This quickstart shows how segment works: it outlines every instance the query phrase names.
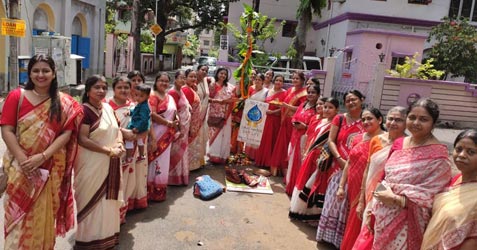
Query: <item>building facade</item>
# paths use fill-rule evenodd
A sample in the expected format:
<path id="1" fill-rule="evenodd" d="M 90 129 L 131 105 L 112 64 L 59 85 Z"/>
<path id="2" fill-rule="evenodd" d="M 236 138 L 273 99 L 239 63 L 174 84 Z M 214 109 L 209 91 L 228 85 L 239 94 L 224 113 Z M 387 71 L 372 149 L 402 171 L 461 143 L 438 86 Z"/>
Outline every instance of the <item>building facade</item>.
<path id="1" fill-rule="evenodd" d="M 105 34 L 104 30 L 106 6 L 106 1 L 88 0 L 69 0 L 57 1 L 49 0 L 45 1 L 39 0 L 32 0 L 28 1 L 20 1 L 20 18 L 26 21 L 26 36 L 18 39 L 18 57 L 31 57 L 35 51 L 35 36 L 39 35 L 50 36 L 61 36 L 70 39 L 71 54 L 76 54 L 84 57 L 82 64 L 83 75 L 88 76 L 92 74 L 103 74 L 104 70 L 104 40 Z M 8 91 L 9 87 L 8 82 L 8 78 L 9 64 L 8 60 L 11 50 L 9 36 L 0 36 L 0 81 L 4 83 L 0 87 L 3 92 Z M 8 1 L 4 0 L 0 0 L 0 18 L 8 18 L 8 14 L 6 8 Z"/>

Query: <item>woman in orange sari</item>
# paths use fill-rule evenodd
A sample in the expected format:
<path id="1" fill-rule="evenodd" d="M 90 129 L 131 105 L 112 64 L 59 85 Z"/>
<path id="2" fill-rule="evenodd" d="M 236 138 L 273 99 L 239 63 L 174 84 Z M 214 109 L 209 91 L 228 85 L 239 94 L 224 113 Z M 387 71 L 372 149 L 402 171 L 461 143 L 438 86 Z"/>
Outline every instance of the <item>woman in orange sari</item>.
<path id="1" fill-rule="evenodd" d="M 232 133 L 232 125 L 231 116 L 233 104 L 237 99 L 235 93 L 235 87 L 227 82 L 228 80 L 228 71 L 224 68 L 219 68 L 216 73 L 216 82 L 211 87 L 210 92 L 208 122 L 209 128 L 209 150 L 207 154 L 211 163 L 222 164 L 226 162 L 230 154 L 230 144 Z"/>
<path id="2" fill-rule="evenodd" d="M 264 127 L 261 141 L 260 145 L 257 150 L 256 154 L 255 163 L 258 166 L 263 166 L 270 167 L 271 163 L 273 147 L 275 144 L 278 132 L 280 128 L 280 114 L 281 110 L 277 104 L 281 103 L 284 99 L 287 92 L 282 88 L 284 81 L 283 75 L 276 75 L 273 81 L 273 88 L 268 91 L 265 101 L 267 103 L 269 103 L 269 108 L 267 111 L 267 116 Z"/>
<path id="3" fill-rule="evenodd" d="M 189 171 L 199 169 L 201 165 L 203 165 L 204 160 L 203 160 L 205 149 L 201 139 L 201 130 L 203 126 L 203 122 L 201 119 L 201 100 L 199 96 L 195 90 L 198 90 L 197 73 L 196 71 L 189 69 L 185 71 L 185 84 L 181 90 L 186 98 L 191 107 L 190 116 L 189 129 L 187 137 L 188 137 L 188 157 L 189 165 L 188 167 Z"/>
<path id="4" fill-rule="evenodd" d="M 8 179 L 4 202 L 5 214 L 4 227 L 5 242 L 4 249 L 54 249 L 56 235 L 64 236 L 66 232 L 74 227 L 74 209 L 72 187 L 72 174 L 73 164 L 76 154 L 76 136 L 78 127 L 83 114 L 81 106 L 68 95 L 58 92 L 58 83 L 56 78 L 55 63 L 51 57 L 44 55 L 35 55 L 28 63 L 28 74 L 29 78 L 24 90 L 19 88 L 10 92 L 6 99 L 0 123 L 3 139 L 7 147 L 3 160 L 2 168 Z"/>
<path id="5" fill-rule="evenodd" d="M 367 166 L 363 175 L 359 202 L 356 211 L 350 210 L 350 213 L 357 212 L 357 217 L 361 219 L 362 222 L 360 232 L 352 249 L 371 249 L 373 242 L 373 235 L 369 230 L 365 223 L 368 219 L 368 217 L 374 202 L 373 197 L 373 193 L 384 174 L 384 165 L 387 159 L 393 142 L 400 137 L 404 136 L 406 115 L 407 108 L 397 106 L 390 109 L 387 114 L 385 126 L 388 131 L 371 139 L 369 149 L 369 154 Z"/>
<path id="6" fill-rule="evenodd" d="M 75 249 L 109 249 L 119 244 L 120 210 L 123 200 L 121 186 L 120 156 L 125 152 L 122 134 L 117 119 L 113 110 L 108 104 L 102 101 L 106 95 L 108 86 L 105 77 L 98 75 L 93 75 L 86 80 L 83 101 L 84 118 L 81 125 L 78 140 L 79 145 L 78 156 L 75 165 L 75 199 L 76 197 L 78 226 L 75 236 Z"/>
<path id="7" fill-rule="evenodd" d="M 148 199 L 154 201 L 162 201 L 166 199 L 166 194 L 168 182 L 170 162 L 171 148 L 175 133 L 179 130 L 179 122 L 176 118 L 177 109 L 174 100 L 166 91 L 170 82 L 170 76 L 165 72 L 157 74 L 153 88 L 154 90 L 150 97 L 149 102 L 151 109 L 152 128 L 150 142 L 155 145 L 155 150 L 148 151 L 148 162 L 149 162 L 147 179 Z"/>
<path id="8" fill-rule="evenodd" d="M 179 126 L 180 130 L 176 133 L 175 139 L 172 144 L 168 185 L 189 185 L 189 168 L 188 141 L 189 129 L 191 121 L 191 107 L 185 95 L 181 89 L 185 83 L 186 76 L 184 71 L 177 71 L 175 75 L 174 87 L 169 90 L 168 94 L 173 97 L 174 100 L 177 107 L 177 114 L 179 121 Z"/>
<path id="9" fill-rule="evenodd" d="M 280 170 L 282 174 L 286 174 L 286 169 L 288 165 L 288 146 L 291 138 L 292 128 L 293 128 L 291 120 L 293 115 L 301 104 L 306 101 L 307 92 L 304 86 L 305 80 L 305 76 L 303 72 L 299 71 L 292 74 L 292 81 L 293 87 L 286 91 L 286 96 L 281 104 L 281 120 L 280 129 L 277 135 L 277 139 L 273 149 L 272 155 L 274 156 L 271 161 L 271 169 L 272 175 L 276 175 Z"/>

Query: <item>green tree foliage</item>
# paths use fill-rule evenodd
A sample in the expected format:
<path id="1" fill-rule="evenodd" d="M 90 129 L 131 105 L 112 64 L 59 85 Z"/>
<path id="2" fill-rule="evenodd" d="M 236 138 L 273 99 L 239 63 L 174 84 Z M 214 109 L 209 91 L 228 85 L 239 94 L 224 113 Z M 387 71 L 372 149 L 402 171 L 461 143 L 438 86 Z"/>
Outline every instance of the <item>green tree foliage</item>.
<path id="1" fill-rule="evenodd" d="M 432 79 L 439 79 L 446 73 L 443 71 L 434 69 L 434 65 L 432 63 L 435 59 L 429 59 L 423 64 L 418 62 L 417 59 L 419 53 L 416 52 L 412 58 L 408 57 L 405 57 L 405 63 L 401 65 L 399 63 L 396 67 L 396 70 L 387 70 L 387 73 L 394 77 L 409 78 L 421 79 L 425 80 Z"/>
<path id="2" fill-rule="evenodd" d="M 240 18 L 240 27 L 236 27 L 234 24 L 230 23 L 225 24 L 221 23 L 222 26 L 232 33 L 237 42 L 237 48 L 239 52 L 235 60 L 239 61 L 243 60 L 245 53 L 249 47 L 247 31 L 247 26 L 250 18 L 252 32 L 252 50 L 264 51 L 264 46 L 265 42 L 274 39 L 286 21 L 282 21 L 278 29 L 275 26 L 276 18 L 270 18 L 267 16 L 254 11 L 251 6 L 244 4 L 244 11 Z M 252 59 L 253 65 L 264 65 L 268 58 L 268 55 L 264 53 L 256 53 Z"/>
<path id="3" fill-rule="evenodd" d="M 328 0 L 300 0 L 300 4 L 297 10 L 297 14 L 296 14 L 298 22 L 296 30 L 296 35 L 293 41 L 293 47 L 289 48 L 287 55 L 291 56 L 292 60 L 292 68 L 301 68 L 303 64 L 302 61 L 306 47 L 307 35 L 307 31 L 311 25 L 312 18 L 313 14 L 321 17 L 321 9 L 326 7 Z"/>
<path id="4" fill-rule="evenodd" d="M 186 56 L 193 58 L 197 56 L 198 52 L 198 49 L 200 44 L 197 35 L 193 34 L 192 35 L 188 35 L 186 44 L 185 45 L 183 48 L 183 55 Z"/>
<path id="5" fill-rule="evenodd" d="M 435 59 L 434 64 L 437 69 L 443 70 L 454 77 L 464 76 L 467 82 L 477 82 L 477 76 L 476 72 L 477 66 L 477 49 L 476 51 L 477 33 L 476 28 L 469 24 L 467 19 L 461 18 L 456 20 L 445 16 L 442 23 L 432 28 L 427 41 L 436 41 L 430 52 L 429 57 Z"/>
<path id="6" fill-rule="evenodd" d="M 137 22 L 139 27 L 144 30 L 150 28 L 150 23 L 146 23 L 144 17 L 146 12 L 151 10 L 155 11 L 156 2 L 158 7 L 158 13 L 156 13 L 156 22 L 160 25 L 163 30 L 156 38 L 157 40 L 156 50 L 158 55 L 163 51 L 166 36 L 178 31 L 186 31 L 190 29 L 198 30 L 207 29 L 212 29 L 222 21 L 227 12 L 229 0 L 139 0 L 108 0 L 107 2 L 108 6 L 115 6 L 119 2 L 123 2 L 132 7 L 134 3 L 138 3 L 138 9 L 139 13 Z M 168 19 L 175 19 L 176 21 L 175 25 L 171 26 L 172 22 Z M 146 48 L 149 46 L 141 46 L 141 48 Z M 134 52 L 139 54 L 139 51 Z M 162 65 L 160 63 L 160 70 Z"/>

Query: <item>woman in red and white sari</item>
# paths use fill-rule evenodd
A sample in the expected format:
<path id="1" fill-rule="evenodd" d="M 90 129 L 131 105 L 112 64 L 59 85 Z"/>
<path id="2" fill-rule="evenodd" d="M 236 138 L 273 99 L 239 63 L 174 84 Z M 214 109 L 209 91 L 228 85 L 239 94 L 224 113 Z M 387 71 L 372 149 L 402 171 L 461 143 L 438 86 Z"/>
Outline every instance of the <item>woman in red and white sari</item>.
<path id="1" fill-rule="evenodd" d="M 133 157 L 129 161 L 125 161 L 126 155 L 123 156 L 122 165 L 122 184 L 124 200 L 124 204 L 121 208 L 121 223 L 125 223 L 126 212 L 135 209 L 147 208 L 147 195 L 146 186 L 147 164 L 147 160 L 138 160 L 138 151 L 136 146 L 134 149 Z M 113 80 L 112 84 L 114 95 L 109 101 L 108 103 L 113 109 L 119 121 L 121 131 L 125 132 L 131 118 L 130 111 L 134 108 L 135 104 L 130 98 L 133 92 L 131 88 L 134 84 L 136 87 L 138 83 L 137 79 L 133 82 L 130 78 L 137 78 L 141 79 L 142 74 L 137 71 L 132 71 L 127 75 L 132 77 L 118 77 Z"/>
<path id="2" fill-rule="evenodd" d="M 451 164 L 448 158 L 448 153 L 446 145 L 439 142 L 432 133 L 439 114 L 439 109 L 436 103 L 429 99 L 421 99 L 409 105 L 406 123 L 407 128 L 412 136 L 398 139 L 393 144 L 390 155 L 386 163 L 383 183 L 383 191 L 375 191 L 374 196 L 378 202 L 374 204 L 372 211 L 375 217 L 373 249 L 384 249 L 388 250 L 399 249 L 420 249 L 425 229 L 431 217 L 431 211 L 435 195 L 447 187 L 451 179 Z"/>
<path id="3" fill-rule="evenodd" d="M 169 90 L 169 95 L 172 96 L 177 107 L 177 113 L 179 120 L 179 127 L 180 129 L 176 135 L 175 141 L 172 143 L 168 185 L 189 185 L 189 164 L 188 141 L 189 129 L 191 121 L 191 107 L 185 95 L 181 89 L 184 86 L 186 77 L 184 71 L 177 71 L 175 75 L 174 87 Z"/>
<path id="4" fill-rule="evenodd" d="M 268 90 L 267 88 L 263 87 L 263 82 L 265 78 L 264 74 L 258 73 L 255 78 L 255 81 L 254 88 L 249 88 L 249 93 L 250 97 L 248 97 L 252 100 L 263 102 L 265 101 Z M 248 158 L 254 160 L 256 156 L 256 152 L 259 146 L 259 145 L 246 144 L 245 147 L 245 152 Z"/>
<path id="5" fill-rule="evenodd" d="M 198 143 L 200 146 L 196 154 L 200 161 L 200 165 L 191 165 L 189 169 L 192 170 L 198 169 L 200 167 L 205 165 L 205 158 L 208 139 L 208 132 L 207 117 L 209 101 L 209 88 L 215 81 L 214 77 L 207 76 L 209 69 L 207 65 L 199 65 L 197 71 L 197 87 L 196 92 L 199 97 L 200 103 L 199 129 L 198 136 Z"/>
<path id="6" fill-rule="evenodd" d="M 56 77 L 55 64 L 52 58 L 44 55 L 36 55 L 29 61 L 28 70 L 29 79 L 24 89 L 18 88 L 10 92 L 6 98 L 0 123 L 3 139 L 7 147 L 0 170 L 8 177 L 4 200 L 5 215 L 4 220 L 4 232 L 5 240 L 3 249 L 54 249 L 56 236 L 64 236 L 66 232 L 73 228 L 75 223 L 72 184 L 72 172 L 77 146 L 76 139 L 79 125 L 83 114 L 81 106 L 71 97 L 58 91 L 58 83 Z"/>
<path id="7" fill-rule="evenodd" d="M 78 156 L 75 166 L 75 199 L 76 197 L 78 226 L 75 236 L 76 240 L 75 249 L 110 249 L 119 243 L 120 217 L 120 208 L 123 203 L 123 192 L 120 188 L 121 182 L 120 156 L 125 152 L 122 135 L 117 119 L 113 110 L 108 104 L 102 102 L 106 95 L 108 86 L 105 77 L 98 75 L 93 75 L 86 80 L 83 98 L 83 108 L 85 116 L 81 125 L 78 141 L 79 145 Z"/>
<path id="8" fill-rule="evenodd" d="M 216 82 L 211 85 L 209 103 L 210 101 L 208 118 L 209 132 L 209 146 L 207 154 L 211 163 L 224 164 L 230 155 L 230 144 L 232 133 L 231 113 L 232 113 L 233 104 L 237 99 L 235 93 L 235 87 L 227 82 L 228 80 L 228 71 L 224 68 L 219 68 L 216 73 Z"/>
<path id="9" fill-rule="evenodd" d="M 302 163 L 302 149 L 304 146 L 304 136 L 311 119 L 316 113 L 316 107 L 320 93 L 320 88 L 319 84 L 312 84 L 307 89 L 307 101 L 300 105 L 291 120 L 292 125 L 293 127 L 289 145 L 288 156 L 288 167 L 286 173 L 285 181 L 286 185 L 285 192 L 290 196 L 292 195 L 296 179 Z"/>
<path id="10" fill-rule="evenodd" d="M 191 107 L 191 113 L 189 129 L 188 134 L 188 145 L 189 171 L 199 169 L 201 165 L 203 165 L 205 153 L 205 148 L 202 141 L 201 134 L 201 130 L 203 126 L 203 123 L 201 119 L 201 100 L 199 96 L 196 91 L 197 89 L 197 72 L 193 70 L 189 69 L 185 71 L 185 84 L 182 88 L 182 92 L 183 92 Z"/>
<path id="11" fill-rule="evenodd" d="M 150 139 L 151 149 L 148 153 L 148 169 L 147 182 L 148 200 L 157 201 L 162 201 L 166 199 L 166 194 L 169 174 L 171 147 L 176 131 L 178 131 L 179 122 L 176 118 L 177 109 L 174 100 L 166 91 L 170 82 L 170 78 L 167 73 L 163 72 L 157 75 L 153 88 L 154 90 L 149 99 L 149 103 L 151 107 L 152 130 Z"/>

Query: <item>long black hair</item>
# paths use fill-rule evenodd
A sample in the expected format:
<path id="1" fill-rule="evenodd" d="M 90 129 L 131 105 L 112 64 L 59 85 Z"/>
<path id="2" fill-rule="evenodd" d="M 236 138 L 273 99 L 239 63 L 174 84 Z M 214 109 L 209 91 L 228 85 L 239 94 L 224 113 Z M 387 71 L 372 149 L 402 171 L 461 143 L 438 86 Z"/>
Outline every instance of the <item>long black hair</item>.
<path id="1" fill-rule="evenodd" d="M 52 81 L 50 85 L 49 92 L 49 96 L 51 100 L 50 113 L 50 121 L 53 121 L 54 117 L 59 123 L 61 120 L 61 114 L 60 116 L 61 108 L 61 104 L 59 96 L 57 76 L 56 73 L 56 66 L 54 60 L 50 56 L 43 54 L 37 54 L 32 57 L 29 61 L 28 68 L 28 81 L 26 84 L 24 89 L 29 90 L 34 90 L 35 86 L 31 78 L 31 73 L 32 69 L 36 63 L 40 62 L 44 62 L 48 64 L 55 76 Z"/>
<path id="2" fill-rule="evenodd" d="M 85 103 L 89 101 L 89 98 L 88 93 L 91 89 L 93 85 L 95 85 L 98 81 L 107 82 L 105 77 L 101 75 L 97 74 L 88 77 L 85 83 L 85 91 L 82 98 L 82 103 Z"/>

